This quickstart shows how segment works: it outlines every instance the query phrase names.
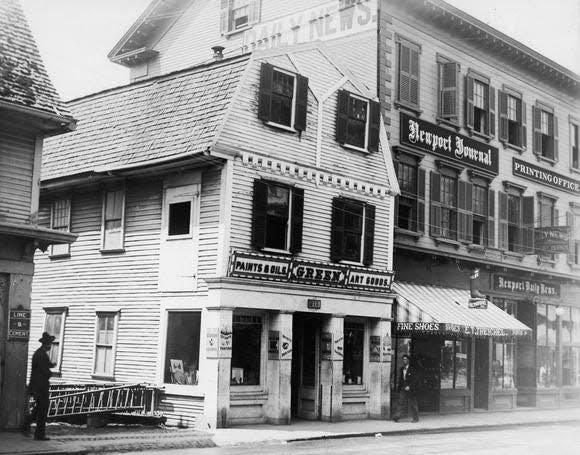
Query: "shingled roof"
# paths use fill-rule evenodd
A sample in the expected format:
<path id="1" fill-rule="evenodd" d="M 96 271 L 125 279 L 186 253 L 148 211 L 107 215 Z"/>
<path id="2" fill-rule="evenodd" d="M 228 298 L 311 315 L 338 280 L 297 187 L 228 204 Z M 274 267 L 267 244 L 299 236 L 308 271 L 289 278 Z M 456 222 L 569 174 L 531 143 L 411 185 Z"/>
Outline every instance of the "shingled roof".
<path id="1" fill-rule="evenodd" d="M 46 140 L 44 146 L 42 172 L 43 181 L 88 173 L 108 172 L 125 169 L 152 162 L 159 162 L 191 156 L 206 151 L 211 145 L 250 57 L 246 55 L 209 64 L 102 92 L 69 102 L 69 106 L 78 122 L 76 131 Z"/>
<path id="2" fill-rule="evenodd" d="M 0 101 L 21 106 L 39 109 L 61 117 L 71 117 L 71 113 L 61 100 L 50 80 L 43 63 L 38 49 L 18 0 L 1 0 L 0 5 Z"/>

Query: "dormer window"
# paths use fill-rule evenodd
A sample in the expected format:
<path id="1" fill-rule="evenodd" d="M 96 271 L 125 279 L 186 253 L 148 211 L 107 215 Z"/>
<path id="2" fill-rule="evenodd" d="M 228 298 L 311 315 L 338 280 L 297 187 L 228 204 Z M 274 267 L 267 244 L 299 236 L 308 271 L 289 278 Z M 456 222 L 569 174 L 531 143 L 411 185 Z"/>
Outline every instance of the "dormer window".
<path id="1" fill-rule="evenodd" d="M 379 123 L 380 115 L 380 107 L 378 102 L 356 95 L 345 90 L 339 90 L 338 95 L 337 130 L 337 140 L 341 145 L 358 150 L 370 152 L 378 150 Z"/>
<path id="2" fill-rule="evenodd" d="M 308 78 L 292 72 L 274 67 L 267 63 L 263 63 L 261 67 L 260 90 L 260 97 L 258 117 L 266 124 L 294 131 L 302 131 L 306 129 L 306 123 L 308 88 Z"/>

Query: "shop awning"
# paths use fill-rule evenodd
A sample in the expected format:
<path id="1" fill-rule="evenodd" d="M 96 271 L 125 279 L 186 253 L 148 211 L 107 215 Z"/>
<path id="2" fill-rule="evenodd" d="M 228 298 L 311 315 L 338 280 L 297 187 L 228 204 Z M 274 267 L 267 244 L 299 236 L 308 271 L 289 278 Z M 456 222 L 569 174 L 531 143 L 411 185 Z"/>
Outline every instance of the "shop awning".
<path id="1" fill-rule="evenodd" d="M 420 334 L 436 334 L 450 336 L 507 337 L 518 337 L 531 335 L 532 330 L 527 326 L 491 303 L 481 299 L 470 301 L 470 292 L 466 290 L 430 285 L 421 285 L 404 282 L 394 282 L 391 288 L 396 295 L 396 320 L 394 326 L 394 334 L 400 336 L 408 336 Z"/>

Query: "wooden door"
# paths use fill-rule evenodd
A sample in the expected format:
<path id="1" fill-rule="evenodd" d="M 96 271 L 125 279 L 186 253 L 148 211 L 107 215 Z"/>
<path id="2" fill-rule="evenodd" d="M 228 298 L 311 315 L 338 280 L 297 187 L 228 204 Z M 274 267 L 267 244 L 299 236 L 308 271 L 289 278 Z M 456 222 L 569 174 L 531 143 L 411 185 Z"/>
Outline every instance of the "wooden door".
<path id="1" fill-rule="evenodd" d="M 299 359 L 299 385 L 297 389 L 297 417 L 310 420 L 318 420 L 320 417 L 320 345 L 320 324 L 318 320 L 314 319 L 303 319 L 301 323 L 301 327 L 298 328 L 300 344 L 300 350 L 297 354 Z"/>

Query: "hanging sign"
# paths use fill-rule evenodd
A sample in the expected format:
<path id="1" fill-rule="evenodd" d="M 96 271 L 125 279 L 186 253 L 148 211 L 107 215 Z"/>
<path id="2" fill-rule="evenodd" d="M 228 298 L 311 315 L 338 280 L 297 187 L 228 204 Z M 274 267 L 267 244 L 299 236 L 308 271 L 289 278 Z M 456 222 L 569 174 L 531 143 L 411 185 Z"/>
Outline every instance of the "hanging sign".
<path id="1" fill-rule="evenodd" d="M 488 305 L 488 300 L 484 298 L 470 298 L 468 301 L 468 308 L 477 309 L 487 309 Z"/>
<path id="2" fill-rule="evenodd" d="M 15 341 L 28 341 L 30 333 L 30 310 L 21 308 L 17 309 L 9 309 L 8 330 L 8 340 Z"/>
<path id="3" fill-rule="evenodd" d="M 534 228 L 534 247 L 537 254 L 541 254 L 552 253 L 552 254 L 563 253 L 567 254 L 569 252 L 570 232 L 570 226 L 552 226 L 548 227 Z"/>
<path id="4" fill-rule="evenodd" d="M 513 175 L 564 191 L 575 194 L 580 195 L 580 181 L 578 181 L 548 169 L 542 168 L 533 164 L 527 163 L 514 157 L 513 160 Z"/>

